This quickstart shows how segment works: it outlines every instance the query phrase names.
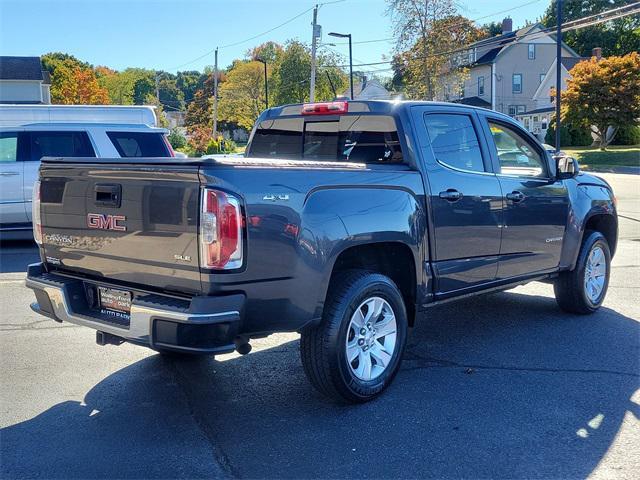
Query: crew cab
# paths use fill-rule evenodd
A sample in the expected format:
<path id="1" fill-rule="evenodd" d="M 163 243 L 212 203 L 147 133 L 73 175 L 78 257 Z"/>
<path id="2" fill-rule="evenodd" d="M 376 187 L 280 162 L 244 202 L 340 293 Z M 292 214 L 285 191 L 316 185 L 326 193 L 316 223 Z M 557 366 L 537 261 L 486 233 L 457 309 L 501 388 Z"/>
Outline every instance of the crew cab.
<path id="1" fill-rule="evenodd" d="M 131 157 L 142 156 L 171 157 L 174 153 L 166 139 L 167 130 L 156 127 L 157 121 L 153 107 L 143 106 L 45 105 L 0 105 L 0 239 L 26 239 L 32 236 L 31 213 L 32 187 L 37 179 L 40 160 L 42 156 L 93 157 Z"/>
<path id="2" fill-rule="evenodd" d="M 281 106 L 265 110 L 256 122 L 244 157 L 160 160 L 152 158 L 125 159 L 44 158 L 33 203 L 35 235 L 40 247 L 41 262 L 29 266 L 27 284 L 37 295 L 32 309 L 55 320 L 95 328 L 99 344 L 136 343 L 164 353 L 191 354 L 249 353 L 251 339 L 283 331 L 301 332 L 300 353 L 306 374 L 320 393 L 353 403 L 372 399 L 389 385 L 400 366 L 410 326 L 429 321 L 429 308 L 440 303 L 536 281 L 553 282 L 558 305 L 567 312 L 585 314 L 597 310 L 604 300 L 617 241 L 616 200 L 610 187 L 603 179 L 580 172 L 575 160 L 565 157 L 552 158 L 539 142 L 510 117 L 489 110 L 444 103 L 418 102 L 351 101 Z"/>

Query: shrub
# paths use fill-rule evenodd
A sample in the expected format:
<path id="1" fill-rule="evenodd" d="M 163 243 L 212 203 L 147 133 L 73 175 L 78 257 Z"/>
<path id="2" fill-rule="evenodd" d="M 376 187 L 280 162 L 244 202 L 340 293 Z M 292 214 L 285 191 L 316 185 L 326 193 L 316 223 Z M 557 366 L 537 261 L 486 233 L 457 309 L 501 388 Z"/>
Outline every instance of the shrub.
<path id="1" fill-rule="evenodd" d="M 187 143 L 189 149 L 193 154 L 193 156 L 199 156 L 203 155 L 207 152 L 211 138 L 211 132 L 209 128 L 205 126 L 195 126 L 189 128 L 188 132 L 189 136 Z"/>
<path id="2" fill-rule="evenodd" d="M 571 125 L 572 124 L 562 123 L 560 130 L 560 139 L 561 147 L 580 146 L 589 146 L 593 143 L 593 139 L 587 128 Z M 549 125 L 545 138 L 545 143 L 552 145 L 555 145 L 555 119 L 552 119 Z"/>
<path id="3" fill-rule="evenodd" d="M 617 132 L 611 143 L 613 145 L 640 145 L 640 126 L 629 125 L 629 126 L 620 127 Z"/>
<path id="4" fill-rule="evenodd" d="M 167 138 L 173 149 L 175 150 L 183 148 L 187 145 L 187 141 L 184 135 L 176 128 L 173 128 L 170 132 Z"/>

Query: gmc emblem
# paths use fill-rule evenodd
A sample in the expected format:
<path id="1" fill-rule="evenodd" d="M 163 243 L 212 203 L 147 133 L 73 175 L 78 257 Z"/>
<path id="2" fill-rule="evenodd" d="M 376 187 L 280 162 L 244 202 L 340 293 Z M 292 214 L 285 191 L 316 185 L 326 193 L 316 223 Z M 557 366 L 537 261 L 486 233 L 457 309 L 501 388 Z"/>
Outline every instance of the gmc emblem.
<path id="1" fill-rule="evenodd" d="M 126 221 L 126 217 L 122 215 L 99 214 L 93 213 L 89 213 L 87 216 L 87 228 L 120 231 L 126 231 L 126 226 L 122 223 Z"/>

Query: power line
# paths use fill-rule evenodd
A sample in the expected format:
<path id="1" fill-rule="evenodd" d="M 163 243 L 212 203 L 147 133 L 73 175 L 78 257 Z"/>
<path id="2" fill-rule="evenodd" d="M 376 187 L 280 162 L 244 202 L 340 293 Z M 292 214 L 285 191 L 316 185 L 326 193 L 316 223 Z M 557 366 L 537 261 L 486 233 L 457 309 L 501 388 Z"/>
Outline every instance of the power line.
<path id="1" fill-rule="evenodd" d="M 215 52 L 216 48 L 220 50 L 221 49 L 230 48 L 251 41 L 268 34 L 298 19 L 315 8 L 315 6 L 307 9 L 292 17 L 278 25 L 260 33 L 236 42 L 224 45 L 214 48 L 195 58 L 179 65 L 166 70 L 175 70 L 198 61 Z M 325 2 L 318 4 L 319 7 L 326 5 L 329 5 L 346 1 L 347 0 L 333 0 L 335 1 Z"/>

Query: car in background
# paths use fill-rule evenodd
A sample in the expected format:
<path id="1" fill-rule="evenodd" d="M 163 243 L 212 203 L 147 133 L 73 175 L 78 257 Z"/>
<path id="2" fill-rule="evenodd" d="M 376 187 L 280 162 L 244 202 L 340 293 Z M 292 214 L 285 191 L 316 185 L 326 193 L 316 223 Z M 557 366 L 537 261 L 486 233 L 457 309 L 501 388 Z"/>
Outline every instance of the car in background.
<path id="1" fill-rule="evenodd" d="M 174 153 L 166 137 L 167 129 L 158 128 L 154 107 L 144 106 L 83 106 L 51 105 L 0 105 L 0 239 L 19 239 L 32 237 L 31 216 L 31 203 L 33 186 L 38 176 L 41 157 L 91 157 L 106 158 L 173 157 Z"/>

